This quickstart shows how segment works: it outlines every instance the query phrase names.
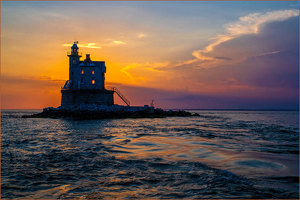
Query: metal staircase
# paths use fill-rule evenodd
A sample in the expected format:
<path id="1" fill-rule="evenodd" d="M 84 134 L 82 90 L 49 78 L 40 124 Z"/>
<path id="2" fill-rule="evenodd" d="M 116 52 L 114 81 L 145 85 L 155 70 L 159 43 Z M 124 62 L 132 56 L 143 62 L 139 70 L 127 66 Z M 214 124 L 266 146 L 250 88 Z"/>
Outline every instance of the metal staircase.
<path id="1" fill-rule="evenodd" d="M 116 87 L 112 87 L 112 89 L 123 101 L 127 106 L 130 106 L 130 101 L 119 91 Z"/>

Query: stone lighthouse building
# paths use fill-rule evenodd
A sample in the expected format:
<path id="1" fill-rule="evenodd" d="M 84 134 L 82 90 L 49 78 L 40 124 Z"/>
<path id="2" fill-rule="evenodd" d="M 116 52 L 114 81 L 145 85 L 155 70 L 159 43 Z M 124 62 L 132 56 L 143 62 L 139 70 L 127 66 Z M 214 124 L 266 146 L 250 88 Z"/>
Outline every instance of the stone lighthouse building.
<path id="1" fill-rule="evenodd" d="M 86 54 L 85 60 L 81 61 L 80 58 L 82 57 L 78 50 L 77 42 L 75 42 L 71 48 L 71 52 L 67 54 L 69 58 L 69 78 L 64 85 L 61 90 L 62 95 L 61 102 L 61 106 L 64 107 L 77 106 L 86 104 L 90 104 L 105 105 L 109 106 L 114 104 L 114 90 L 105 90 L 105 79 L 106 67 L 104 61 L 92 61 L 89 54 Z"/>

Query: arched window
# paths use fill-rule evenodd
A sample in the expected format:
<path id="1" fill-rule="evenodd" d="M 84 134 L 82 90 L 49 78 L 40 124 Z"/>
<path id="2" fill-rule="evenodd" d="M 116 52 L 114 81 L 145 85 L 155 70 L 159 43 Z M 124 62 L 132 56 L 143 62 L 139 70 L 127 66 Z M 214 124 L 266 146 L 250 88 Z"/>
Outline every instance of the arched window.
<path id="1" fill-rule="evenodd" d="M 92 80 L 92 84 L 95 84 L 95 80 Z"/>
<path id="2" fill-rule="evenodd" d="M 82 68 L 81 73 L 82 74 L 84 74 L 84 70 Z"/>
<path id="3" fill-rule="evenodd" d="M 92 70 L 92 74 L 95 74 L 95 72 L 96 71 Z"/>

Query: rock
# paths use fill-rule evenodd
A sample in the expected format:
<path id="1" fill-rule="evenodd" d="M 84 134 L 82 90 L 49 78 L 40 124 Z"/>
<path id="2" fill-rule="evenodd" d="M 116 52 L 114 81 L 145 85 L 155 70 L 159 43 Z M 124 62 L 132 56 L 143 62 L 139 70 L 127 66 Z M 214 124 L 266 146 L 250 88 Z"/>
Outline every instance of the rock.
<path id="1" fill-rule="evenodd" d="M 70 107 L 63 107 L 61 106 L 57 108 L 50 107 L 44 108 L 42 112 L 35 114 L 27 116 L 22 116 L 25 118 L 31 117 L 44 118 L 63 118 L 86 119 L 100 119 L 121 118 L 152 118 L 171 117 L 175 117 L 200 116 L 196 113 L 193 114 L 189 112 L 182 110 L 175 111 L 171 110 L 165 111 L 163 109 L 146 106 L 140 107 L 114 105 L 112 106 L 105 106 L 101 105 L 101 106 L 95 104 L 93 105 L 82 105 L 75 107 L 76 106 Z"/>

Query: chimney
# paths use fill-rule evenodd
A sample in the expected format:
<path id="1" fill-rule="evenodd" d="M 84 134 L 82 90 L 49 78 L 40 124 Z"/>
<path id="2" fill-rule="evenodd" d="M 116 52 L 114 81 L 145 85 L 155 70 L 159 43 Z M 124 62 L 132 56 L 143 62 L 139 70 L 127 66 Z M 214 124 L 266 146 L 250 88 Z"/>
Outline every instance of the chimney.
<path id="1" fill-rule="evenodd" d="M 92 61 L 90 59 L 90 54 L 86 54 L 86 61 L 88 62 Z"/>

